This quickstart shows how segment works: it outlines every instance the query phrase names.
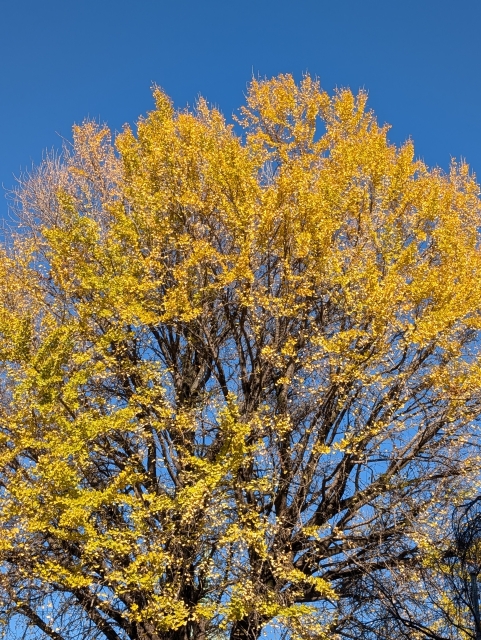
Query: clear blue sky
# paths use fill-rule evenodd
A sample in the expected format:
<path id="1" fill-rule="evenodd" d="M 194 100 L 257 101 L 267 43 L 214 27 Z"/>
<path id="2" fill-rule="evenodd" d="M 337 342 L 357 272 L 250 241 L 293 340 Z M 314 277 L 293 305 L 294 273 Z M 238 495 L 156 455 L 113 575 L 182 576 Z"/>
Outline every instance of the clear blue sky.
<path id="1" fill-rule="evenodd" d="M 299 78 L 305 70 L 319 77 L 325 89 L 341 86 L 368 89 L 371 104 L 381 121 L 392 123 L 391 140 L 398 142 L 412 136 L 417 154 L 430 164 L 447 168 L 451 156 L 466 158 L 481 177 L 481 0 L 245 0 L 241 2 L 225 0 L 0 0 L 0 183 L 7 188 L 14 184 L 13 175 L 40 159 L 43 149 L 61 146 L 61 136 L 69 138 L 71 125 L 89 116 L 106 122 L 116 130 L 152 107 L 150 87 L 154 82 L 163 87 L 179 107 L 194 102 L 199 93 L 220 107 L 228 117 L 242 102 L 245 89 L 252 74 L 269 76 L 289 71 Z M 0 217 L 6 214 L 7 206 L 3 196 L 0 200 Z"/>

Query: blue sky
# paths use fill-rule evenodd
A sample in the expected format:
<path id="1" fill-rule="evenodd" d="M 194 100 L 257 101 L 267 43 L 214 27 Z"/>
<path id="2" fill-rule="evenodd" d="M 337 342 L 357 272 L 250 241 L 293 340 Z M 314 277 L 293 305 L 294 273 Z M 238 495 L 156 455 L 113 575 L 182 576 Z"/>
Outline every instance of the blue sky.
<path id="1" fill-rule="evenodd" d="M 481 174 L 481 2 L 477 0 L 286 0 L 202 1 L 186 0 L 0 0 L 0 182 L 6 188 L 13 187 L 15 174 L 39 161 L 43 150 L 61 146 L 61 137 L 69 138 L 72 123 L 91 117 L 106 122 L 116 130 L 152 107 L 150 88 L 154 82 L 163 87 L 179 107 L 192 104 L 200 93 L 229 116 L 241 103 L 251 74 L 265 76 L 291 71 L 298 79 L 306 71 L 319 77 L 323 86 L 330 91 L 336 86 L 364 87 L 369 93 L 369 103 L 381 121 L 394 125 L 389 137 L 397 143 L 412 136 L 417 154 L 431 165 L 448 166 L 451 157 L 465 157 L 477 173 Z M 0 216 L 6 216 L 7 202 L 0 198 Z"/>
<path id="2" fill-rule="evenodd" d="M 200 94 L 221 108 L 228 118 L 241 103 L 251 75 L 269 76 L 289 71 L 299 79 L 304 71 L 319 77 L 324 88 L 330 91 L 337 86 L 366 89 L 380 121 L 393 124 L 390 139 L 398 143 L 412 136 L 417 154 L 430 164 L 447 168 L 451 157 L 465 157 L 481 178 L 481 0 L 263 0 L 0 0 L 0 185 L 9 190 L 14 184 L 14 175 L 40 161 L 43 150 L 61 147 L 62 137 L 69 138 L 72 124 L 89 117 L 106 122 L 116 131 L 152 107 L 150 87 L 154 83 L 162 86 L 180 108 L 193 103 Z M 0 196 L 0 218 L 7 216 L 7 200 Z"/>

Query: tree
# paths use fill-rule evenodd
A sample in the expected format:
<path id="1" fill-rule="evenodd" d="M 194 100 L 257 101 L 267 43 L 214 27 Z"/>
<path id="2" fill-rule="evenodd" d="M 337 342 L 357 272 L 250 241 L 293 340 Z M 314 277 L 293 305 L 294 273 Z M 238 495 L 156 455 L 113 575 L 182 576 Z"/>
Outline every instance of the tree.
<path id="1" fill-rule="evenodd" d="M 413 636 L 438 640 L 479 640 L 481 633 L 478 586 L 480 570 L 481 501 L 479 497 L 459 504 L 451 510 L 449 522 L 445 516 L 425 524 L 423 535 L 418 528 L 418 548 L 416 565 L 410 567 L 410 574 L 407 581 L 400 565 L 380 586 L 376 576 L 365 579 L 363 599 L 365 603 L 376 601 L 376 619 L 389 627 L 389 632 L 382 637 L 393 638 L 409 638 Z M 368 619 L 372 628 L 373 612 L 363 611 L 363 605 L 357 606 L 360 637 L 365 637 L 362 621 Z"/>
<path id="2" fill-rule="evenodd" d="M 342 608 L 349 609 L 353 619 L 350 631 L 363 640 L 393 639 L 458 640 L 475 640 L 479 631 L 477 613 L 479 606 L 479 595 L 477 587 L 478 567 L 472 561 L 476 552 L 474 548 L 469 549 L 470 564 L 466 565 L 466 552 L 458 548 L 448 515 L 442 512 L 441 517 L 432 515 L 432 522 L 417 527 L 416 535 L 418 547 L 408 568 L 401 563 L 391 566 L 389 572 L 366 574 L 357 590 L 358 596 L 355 602 L 344 603 Z M 459 515 L 458 509 L 454 509 L 454 514 Z"/>
<path id="3" fill-rule="evenodd" d="M 290 637 L 332 638 L 384 633 L 374 614 L 383 592 L 373 588 L 403 571 L 406 581 L 419 556 L 419 523 L 425 522 L 476 474 L 475 438 L 480 407 L 481 220 L 478 185 L 466 165 L 453 163 L 448 176 L 413 159 L 412 143 L 396 148 L 365 106 L 366 95 L 343 90 L 330 97 L 308 76 L 298 86 L 288 74 L 269 81 L 253 81 L 239 119 L 242 136 L 201 99 L 194 112 L 175 112 L 167 96 L 155 88 L 156 109 L 112 140 L 107 128 L 88 122 L 73 128 L 73 144 L 23 180 L 15 197 L 20 225 L 2 247 L 0 305 L 1 356 L 0 583 L 4 630 L 16 622 L 35 637 L 123 640 L 200 640 L 228 636 L 233 640 L 255 640 L 267 625 Z"/>

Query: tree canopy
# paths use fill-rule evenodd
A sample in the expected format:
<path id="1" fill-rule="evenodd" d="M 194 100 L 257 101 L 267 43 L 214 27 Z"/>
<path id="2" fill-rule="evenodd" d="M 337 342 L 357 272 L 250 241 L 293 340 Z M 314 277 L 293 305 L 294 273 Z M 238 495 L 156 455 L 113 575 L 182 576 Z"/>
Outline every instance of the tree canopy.
<path id="1" fill-rule="evenodd" d="M 252 82 L 235 127 L 202 99 L 193 111 L 176 111 L 163 91 L 154 89 L 155 110 L 114 137 L 105 126 L 89 122 L 73 128 L 73 143 L 22 180 L 15 197 L 19 227 L 4 240 L 0 264 L 0 612 L 5 635 L 20 624 L 32 638 L 132 640 L 255 640 L 265 628 L 290 638 L 400 638 L 451 637 L 436 617 L 391 619 L 387 636 L 384 584 L 400 584 L 398 595 L 415 593 L 412 577 L 434 547 L 436 524 L 477 480 L 477 423 L 481 408 L 481 272 L 479 188 L 466 163 L 453 163 L 448 174 L 415 160 L 412 142 L 396 148 L 366 106 L 366 94 L 341 90 L 330 96 L 308 75 L 297 85 L 290 75 Z"/>

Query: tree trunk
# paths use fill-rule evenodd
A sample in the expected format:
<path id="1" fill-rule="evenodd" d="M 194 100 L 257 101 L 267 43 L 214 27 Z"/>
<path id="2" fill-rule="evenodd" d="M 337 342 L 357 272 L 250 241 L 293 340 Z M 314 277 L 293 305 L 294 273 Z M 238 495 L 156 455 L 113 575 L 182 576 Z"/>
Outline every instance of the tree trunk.
<path id="1" fill-rule="evenodd" d="M 257 640 L 262 629 L 263 623 L 259 615 L 254 613 L 240 620 L 235 622 L 232 628 L 230 636 L 230 640 Z"/>
<path id="2" fill-rule="evenodd" d="M 170 631 L 162 635 L 162 640 L 205 640 L 205 622 L 189 622 L 184 626 L 176 630 Z"/>

